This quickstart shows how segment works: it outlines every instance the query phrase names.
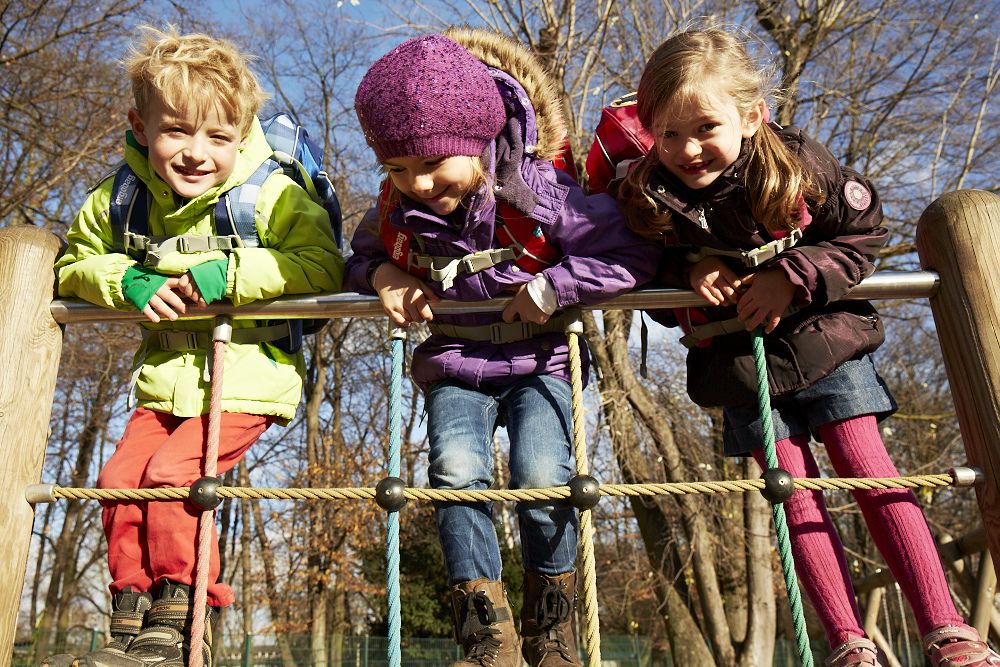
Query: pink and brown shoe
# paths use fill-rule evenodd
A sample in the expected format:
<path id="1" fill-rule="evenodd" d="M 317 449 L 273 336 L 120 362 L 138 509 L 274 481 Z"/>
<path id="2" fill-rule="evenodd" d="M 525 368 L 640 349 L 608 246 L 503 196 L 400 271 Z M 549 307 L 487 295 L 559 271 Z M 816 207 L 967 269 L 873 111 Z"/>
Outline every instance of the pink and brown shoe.
<path id="1" fill-rule="evenodd" d="M 877 646 L 868 638 L 852 638 L 835 648 L 832 654 L 825 659 L 824 666 L 829 667 L 879 666 Z"/>
<path id="2" fill-rule="evenodd" d="M 926 653 L 934 667 L 979 667 L 1000 666 L 1000 656 L 984 642 L 976 629 L 966 625 L 950 625 L 937 628 L 923 637 L 923 643 Z"/>

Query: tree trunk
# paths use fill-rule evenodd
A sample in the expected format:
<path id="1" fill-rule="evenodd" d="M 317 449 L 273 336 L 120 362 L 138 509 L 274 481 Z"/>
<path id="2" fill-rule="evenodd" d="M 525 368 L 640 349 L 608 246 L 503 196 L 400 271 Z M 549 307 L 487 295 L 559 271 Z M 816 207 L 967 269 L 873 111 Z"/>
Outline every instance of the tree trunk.
<path id="1" fill-rule="evenodd" d="M 657 406 L 636 378 L 628 358 L 627 336 L 632 317 L 620 312 L 608 311 L 604 313 L 604 340 L 592 335 L 588 337 L 595 360 L 601 371 L 600 380 L 601 391 L 606 403 L 611 397 L 620 396 L 627 400 L 631 408 L 631 414 L 644 425 L 655 442 L 663 461 L 663 467 L 671 482 L 685 481 L 683 459 L 667 422 Z M 690 547 L 690 558 L 699 600 L 705 639 L 715 650 L 714 658 L 717 665 L 735 665 L 736 659 L 714 563 L 714 552 L 705 516 L 706 507 L 698 495 L 679 495 L 677 500 L 686 539 Z M 612 438 L 621 441 L 626 428 L 612 429 Z M 630 448 L 627 441 L 615 445 L 616 451 L 628 452 Z M 691 642 L 688 636 L 677 649 L 690 650 Z M 587 316 L 588 330 L 595 331 L 592 317 Z"/>

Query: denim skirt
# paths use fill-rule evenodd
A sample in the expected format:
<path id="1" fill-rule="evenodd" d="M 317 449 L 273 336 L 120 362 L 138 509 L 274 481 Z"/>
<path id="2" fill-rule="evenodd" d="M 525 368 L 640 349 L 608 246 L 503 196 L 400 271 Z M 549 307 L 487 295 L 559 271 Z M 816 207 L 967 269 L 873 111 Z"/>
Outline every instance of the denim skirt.
<path id="1" fill-rule="evenodd" d="M 898 407 L 884 381 L 875 369 L 871 355 L 865 355 L 857 359 L 848 360 L 828 375 L 807 388 L 788 395 L 771 398 L 772 418 L 775 442 L 797 435 L 810 434 L 818 440 L 818 428 L 824 424 L 849 418 L 872 414 L 880 421 L 891 415 Z M 763 431 L 760 412 L 757 404 L 724 408 L 724 451 L 727 456 L 746 456 L 754 449 L 763 447 Z"/>

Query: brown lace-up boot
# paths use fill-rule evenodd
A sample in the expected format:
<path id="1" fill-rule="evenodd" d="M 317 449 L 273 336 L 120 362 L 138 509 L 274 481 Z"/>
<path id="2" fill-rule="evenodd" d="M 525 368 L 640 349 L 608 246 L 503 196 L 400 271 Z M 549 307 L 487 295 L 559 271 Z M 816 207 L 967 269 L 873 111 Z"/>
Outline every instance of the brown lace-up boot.
<path id="1" fill-rule="evenodd" d="M 531 667 L 582 667 L 576 650 L 573 620 L 576 599 L 576 571 L 550 576 L 526 570 L 524 581 L 524 601 L 521 611 L 522 652 L 525 660 Z"/>
<path id="2" fill-rule="evenodd" d="M 465 659 L 452 663 L 450 667 L 520 667 L 519 644 L 511 612 L 502 582 L 481 578 L 452 586 L 451 595 L 456 641 L 461 645 L 465 653 Z"/>
<path id="3" fill-rule="evenodd" d="M 123 658 L 122 667 L 186 667 L 191 644 L 191 625 L 194 611 L 191 587 L 165 580 L 147 615 L 146 625 L 129 646 Z M 202 642 L 203 666 L 209 667 L 213 666 L 212 645 L 213 626 L 217 619 L 217 610 L 209 605 L 206 611 L 205 633 Z"/>
<path id="4" fill-rule="evenodd" d="M 145 622 L 146 615 L 152 605 L 152 598 L 149 593 L 132 591 L 131 587 L 127 587 L 119 593 L 112 595 L 112 611 L 110 625 L 111 640 L 102 648 L 79 657 L 63 654 L 48 657 L 42 663 L 41 667 L 112 667 L 123 664 L 131 664 L 123 661 L 124 653 L 132 641 L 140 632 Z"/>

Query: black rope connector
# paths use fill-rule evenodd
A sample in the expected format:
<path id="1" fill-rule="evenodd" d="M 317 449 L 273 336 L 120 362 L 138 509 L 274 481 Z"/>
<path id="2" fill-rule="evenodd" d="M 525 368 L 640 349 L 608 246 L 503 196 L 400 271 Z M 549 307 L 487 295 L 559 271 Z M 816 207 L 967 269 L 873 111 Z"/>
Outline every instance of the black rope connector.
<path id="1" fill-rule="evenodd" d="M 780 468 L 773 468 L 764 472 L 762 476 L 765 484 L 761 492 L 765 499 L 774 504 L 783 503 L 791 497 L 795 490 L 793 476 L 785 470 Z"/>
<path id="2" fill-rule="evenodd" d="M 406 486 L 404 481 L 397 477 L 386 477 L 379 481 L 375 489 L 375 501 L 381 508 L 387 511 L 399 511 L 406 503 L 405 490 Z"/>
<path id="3" fill-rule="evenodd" d="M 218 495 L 218 490 L 222 483 L 222 479 L 218 477 L 204 476 L 194 482 L 191 486 L 189 492 L 189 501 L 201 510 L 211 510 L 216 508 L 220 504 L 222 500 Z"/>
<path id="4" fill-rule="evenodd" d="M 599 482 L 593 477 L 589 475 L 577 475 L 569 480 L 568 485 L 570 489 L 570 501 L 578 510 L 589 510 L 598 504 L 601 499 Z"/>

